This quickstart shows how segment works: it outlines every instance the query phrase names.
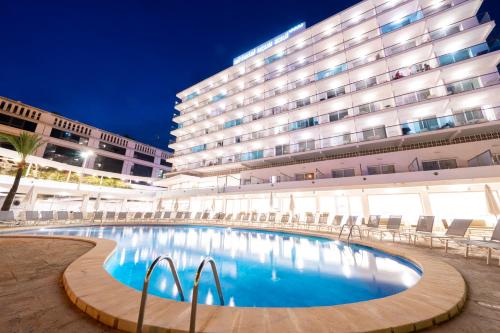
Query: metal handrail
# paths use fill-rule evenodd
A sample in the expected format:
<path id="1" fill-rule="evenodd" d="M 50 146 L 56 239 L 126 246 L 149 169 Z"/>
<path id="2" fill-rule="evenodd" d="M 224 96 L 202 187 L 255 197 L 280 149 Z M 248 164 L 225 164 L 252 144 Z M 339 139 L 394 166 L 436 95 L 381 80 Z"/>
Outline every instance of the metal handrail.
<path id="1" fill-rule="evenodd" d="M 357 225 L 353 224 L 353 225 L 344 224 L 341 229 L 340 233 L 338 237 L 340 239 L 343 233 L 343 231 L 345 227 L 349 228 L 349 233 L 347 239 L 348 242 L 350 242 L 350 239 L 353 233 L 353 230 L 356 226 L 356 228 L 358 231 L 358 233 L 361 240 L 362 238 L 361 228 Z"/>
<path id="2" fill-rule="evenodd" d="M 148 293 L 147 292 L 149 284 L 150 278 L 154 270 L 158 263 L 164 260 L 168 262 L 178 290 L 182 302 L 185 300 L 183 292 L 177 272 L 175 266 L 171 257 L 169 256 L 158 256 L 152 263 L 149 267 L 145 277 L 144 282 L 140 306 L 136 331 L 138 333 L 142 333 L 144 315 Z"/>
<path id="3" fill-rule="evenodd" d="M 191 313 L 190 320 L 189 333 L 194 333 L 196 324 L 196 317 L 198 298 L 198 291 L 201 274 L 206 264 L 206 263 L 210 263 L 216 284 L 217 289 L 221 305 L 224 305 L 224 300 L 219 278 L 215 262 L 213 258 L 206 256 L 199 266 L 195 277 L 193 289 L 192 300 Z"/>

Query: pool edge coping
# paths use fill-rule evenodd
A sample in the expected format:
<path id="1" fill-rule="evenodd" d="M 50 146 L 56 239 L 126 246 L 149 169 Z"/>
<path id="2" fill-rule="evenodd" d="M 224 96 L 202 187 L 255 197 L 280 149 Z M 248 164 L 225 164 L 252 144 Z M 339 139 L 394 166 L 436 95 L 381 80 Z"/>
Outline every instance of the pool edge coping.
<path id="1" fill-rule="evenodd" d="M 382 243 L 355 240 L 351 242 L 370 247 L 401 257 L 419 266 L 424 274 L 416 285 L 404 291 L 387 297 L 366 301 L 341 305 L 299 308 L 270 308 L 224 307 L 200 304 L 197 319 L 197 327 L 199 332 L 332 332 L 410 332 L 430 327 L 451 319 L 463 309 L 467 295 L 467 286 L 461 274 L 450 265 L 434 257 L 411 252 L 411 250 L 388 247 Z M 33 238 L 64 239 L 92 243 L 94 247 L 70 264 L 63 273 L 63 285 L 70 300 L 82 311 L 104 324 L 128 332 L 135 332 L 138 311 L 141 293 L 114 279 L 104 268 L 103 263 L 113 254 L 117 243 L 111 240 L 70 236 L 48 236 L 0 234 L 1 238 Z M 190 304 L 149 295 L 145 318 L 144 332 L 188 332 Z M 262 228 L 250 226 L 240 226 L 245 229 L 284 232 L 300 235 L 313 236 L 336 240 L 335 234 L 277 228 Z M 161 223 L 157 225 L 195 225 L 225 227 L 217 224 Z M 126 226 L 150 226 L 154 224 L 139 224 L 120 224 Z"/>

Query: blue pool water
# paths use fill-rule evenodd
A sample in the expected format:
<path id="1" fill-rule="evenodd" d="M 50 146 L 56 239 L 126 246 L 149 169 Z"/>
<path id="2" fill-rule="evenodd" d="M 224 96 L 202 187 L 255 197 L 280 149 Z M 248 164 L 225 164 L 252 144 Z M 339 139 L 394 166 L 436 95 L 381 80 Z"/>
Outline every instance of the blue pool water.
<path id="1" fill-rule="evenodd" d="M 388 296 L 402 291 L 417 283 L 422 273 L 416 266 L 405 260 L 368 247 L 340 242 L 322 238 L 283 233 L 214 227 L 190 226 L 106 226 L 102 227 L 74 227 L 29 231 L 24 233 L 48 235 L 70 235 L 111 239 L 117 241 L 119 247 L 103 266 L 117 280 L 137 290 L 142 290 L 142 283 L 148 266 L 157 256 L 167 254 L 173 257 L 186 296 L 190 301 L 195 273 L 202 259 L 209 255 L 215 259 L 220 276 L 226 305 L 252 307 L 301 307 L 335 305 L 369 300 Z M 152 275 L 149 292 L 163 298 L 178 299 L 177 289 L 165 261 Z M 219 304 L 212 274 L 208 266 L 202 276 L 199 298 L 200 303 Z"/>

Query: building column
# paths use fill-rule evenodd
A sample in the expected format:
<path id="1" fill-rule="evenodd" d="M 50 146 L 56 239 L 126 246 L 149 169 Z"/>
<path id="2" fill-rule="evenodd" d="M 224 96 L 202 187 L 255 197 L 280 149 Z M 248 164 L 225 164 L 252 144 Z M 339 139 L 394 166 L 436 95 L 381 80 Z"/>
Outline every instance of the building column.
<path id="1" fill-rule="evenodd" d="M 366 222 L 367 224 L 370 213 L 369 201 L 368 194 L 364 192 L 363 192 L 361 196 L 362 204 L 362 209 L 363 217 L 365 220 L 365 224 Z"/>
<path id="2" fill-rule="evenodd" d="M 423 189 L 419 194 L 422 207 L 424 216 L 425 215 L 429 215 L 430 216 L 434 215 L 432 209 L 432 207 L 427 189 Z"/>
<path id="3" fill-rule="evenodd" d="M 122 211 L 127 211 L 129 210 L 124 210 L 124 207 L 126 207 L 128 201 L 127 198 L 123 198 L 121 203 L 120 210 L 120 211 L 124 212 Z"/>
<path id="4" fill-rule="evenodd" d="M 84 213 L 85 213 L 87 212 L 87 208 L 90 196 L 87 194 L 83 196 L 82 204 L 81 208 L 81 212 Z"/>

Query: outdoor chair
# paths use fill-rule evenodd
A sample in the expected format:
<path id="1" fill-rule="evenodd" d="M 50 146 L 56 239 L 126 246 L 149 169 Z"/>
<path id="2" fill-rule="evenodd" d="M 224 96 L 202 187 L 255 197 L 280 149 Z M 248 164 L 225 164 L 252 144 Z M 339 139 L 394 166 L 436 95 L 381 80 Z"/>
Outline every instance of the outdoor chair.
<path id="1" fill-rule="evenodd" d="M 54 212 L 52 211 L 41 211 L 41 214 L 40 221 L 45 223 L 47 224 L 53 221 L 54 221 Z"/>
<path id="2" fill-rule="evenodd" d="M 227 213 L 224 219 L 224 220 L 226 223 L 230 223 L 232 219 L 233 215 L 234 214 L 230 213 L 228 215 Z"/>
<path id="3" fill-rule="evenodd" d="M 26 211 L 25 214 L 25 222 L 27 222 L 29 224 L 36 224 L 40 220 L 38 211 Z"/>
<path id="4" fill-rule="evenodd" d="M 153 214 L 152 212 L 146 212 L 143 217 L 144 222 L 150 222 L 152 218 Z"/>
<path id="5" fill-rule="evenodd" d="M 464 240 L 467 232 L 472 222 L 472 219 L 454 219 L 444 234 L 439 234 L 431 233 L 427 235 L 421 234 L 422 238 L 430 240 L 430 246 L 432 249 L 433 243 L 433 239 L 437 239 L 445 242 L 445 252 L 447 252 L 449 243 L 450 240 L 455 241 L 460 240 Z"/>
<path id="6" fill-rule="evenodd" d="M 408 242 L 411 243 L 413 237 L 413 243 L 415 246 L 419 236 L 422 237 L 431 235 L 433 230 L 434 223 L 435 217 L 433 216 L 419 216 L 419 217 L 416 228 L 414 231 L 411 230 L 404 233 L 404 237 L 405 235 L 408 239 Z"/>
<path id="7" fill-rule="evenodd" d="M 169 220 L 171 216 L 171 212 L 169 211 L 165 211 L 163 214 L 163 215 L 162 219 L 165 220 Z"/>
<path id="8" fill-rule="evenodd" d="M 17 225 L 20 223 L 15 220 L 14 212 L 12 211 L 0 211 L 0 225 Z"/>
<path id="9" fill-rule="evenodd" d="M 309 228 L 314 225 L 315 221 L 315 216 L 314 214 L 310 212 L 306 212 L 305 215 L 305 220 L 303 224 L 300 224 L 304 226 L 304 228 L 310 229 Z"/>
<path id="10" fill-rule="evenodd" d="M 343 215 L 335 215 L 330 226 L 330 232 L 337 231 L 338 231 L 341 229 L 342 225 Z"/>
<path id="11" fill-rule="evenodd" d="M 290 214 L 288 213 L 284 213 L 286 214 L 282 214 L 281 217 L 280 221 L 281 227 L 285 228 L 289 224 L 290 218 Z"/>
<path id="12" fill-rule="evenodd" d="M 127 212 L 119 212 L 118 215 L 117 220 L 118 218 L 118 222 L 126 222 L 127 218 Z"/>
<path id="13" fill-rule="evenodd" d="M 276 223 L 276 214 L 275 212 L 271 212 L 270 214 L 269 212 L 268 221 L 267 219 L 268 223 L 268 224 L 273 225 Z"/>
<path id="14" fill-rule="evenodd" d="M 317 227 L 319 230 L 323 227 L 327 227 L 328 225 L 328 223 L 329 213 L 321 213 L 318 220 Z"/>
<path id="15" fill-rule="evenodd" d="M 83 223 L 84 221 L 84 219 L 83 212 L 73 212 L 71 215 L 71 222 L 78 222 Z"/>
<path id="16" fill-rule="evenodd" d="M 116 212 L 112 211 L 114 212 L 107 211 L 109 212 L 106 212 L 104 219 L 105 222 L 114 222 L 116 217 Z"/>
<path id="17" fill-rule="evenodd" d="M 495 250 L 500 251 L 500 219 L 498 219 L 495 227 L 492 233 L 490 240 L 478 240 L 466 239 L 458 240 L 457 243 L 465 246 L 465 258 L 469 258 L 469 252 L 471 247 L 476 247 L 482 249 L 487 249 L 487 264 L 489 265 L 491 261 L 492 257 L 492 251 Z M 499 266 L 500 264 L 500 256 L 499 258 Z"/>
<path id="18" fill-rule="evenodd" d="M 159 221 L 161 219 L 162 213 L 161 211 L 156 211 L 154 214 L 153 218 L 155 221 Z"/>
<path id="19" fill-rule="evenodd" d="M 66 211 L 57 211 L 56 214 L 56 221 L 59 222 L 65 223 L 65 224 L 70 222 L 69 215 L 70 214 Z"/>
<path id="20" fill-rule="evenodd" d="M 392 235 L 392 239 L 394 243 L 396 234 L 401 238 L 400 230 L 402 221 L 402 216 L 398 215 L 391 215 L 388 220 L 387 225 L 385 229 L 380 228 L 372 229 L 368 231 L 368 238 L 371 234 L 375 233 L 379 235 L 379 239 L 382 240 L 385 235 L 388 234 Z"/>
<path id="21" fill-rule="evenodd" d="M 103 211 L 98 211 L 94 213 L 93 216 L 92 222 L 101 221 L 102 223 L 103 217 Z"/>
<path id="22" fill-rule="evenodd" d="M 363 231 L 368 235 L 369 235 L 370 231 L 374 230 L 378 230 L 379 228 L 381 216 L 379 215 L 370 215 L 366 224 L 361 226 Z"/>

